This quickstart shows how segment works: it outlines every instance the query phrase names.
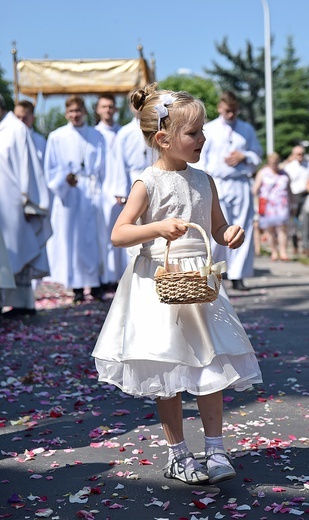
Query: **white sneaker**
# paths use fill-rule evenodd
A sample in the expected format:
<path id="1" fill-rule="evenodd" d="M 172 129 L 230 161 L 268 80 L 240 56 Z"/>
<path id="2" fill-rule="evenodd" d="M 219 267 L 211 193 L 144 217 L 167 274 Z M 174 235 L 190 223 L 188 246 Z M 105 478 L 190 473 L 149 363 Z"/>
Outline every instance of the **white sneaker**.
<path id="1" fill-rule="evenodd" d="M 164 474 L 165 478 L 172 478 L 180 480 L 188 484 L 195 484 L 208 482 L 208 476 L 207 471 L 205 467 L 196 462 L 192 453 L 188 451 L 183 453 L 177 457 L 174 457 L 165 467 L 166 470 Z M 195 461 L 194 467 L 193 468 L 191 463 L 189 468 L 188 466 L 188 460 L 185 464 L 185 459 L 190 459 Z"/>
<path id="2" fill-rule="evenodd" d="M 208 472 L 209 480 L 209 484 L 215 484 L 222 481 L 234 478 L 236 474 L 231 462 L 232 462 L 230 458 L 223 449 L 219 448 L 210 448 L 206 454 L 206 467 Z M 212 460 L 212 465 L 207 464 L 210 459 L 215 459 L 215 455 L 220 455 L 220 458 L 223 457 L 227 460 L 223 463 L 217 462 L 216 464 L 216 460 Z"/>

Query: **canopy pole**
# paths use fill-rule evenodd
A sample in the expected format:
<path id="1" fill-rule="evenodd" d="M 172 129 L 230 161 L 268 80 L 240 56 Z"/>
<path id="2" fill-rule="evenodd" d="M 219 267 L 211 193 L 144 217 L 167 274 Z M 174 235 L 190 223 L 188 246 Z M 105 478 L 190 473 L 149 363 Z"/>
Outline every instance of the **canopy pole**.
<path id="1" fill-rule="evenodd" d="M 13 48 L 11 49 L 11 53 L 13 57 L 13 67 L 14 87 L 14 103 L 17 104 L 19 99 L 19 88 L 18 81 L 17 62 L 17 56 L 16 41 L 12 41 Z"/>

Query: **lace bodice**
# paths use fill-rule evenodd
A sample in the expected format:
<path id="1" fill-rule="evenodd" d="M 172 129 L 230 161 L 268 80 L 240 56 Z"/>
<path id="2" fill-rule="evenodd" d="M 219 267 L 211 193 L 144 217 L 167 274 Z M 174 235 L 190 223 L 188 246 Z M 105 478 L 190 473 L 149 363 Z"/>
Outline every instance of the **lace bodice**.
<path id="1" fill-rule="evenodd" d="M 181 171 L 167 171 L 161 170 L 153 166 L 149 167 L 138 177 L 145 185 L 149 199 L 149 204 L 147 209 L 141 217 L 141 223 L 145 224 L 170 218 L 180 218 L 186 221 L 199 224 L 206 232 L 210 237 L 211 227 L 211 218 L 212 192 L 208 177 L 204 171 L 195 169 L 188 165 L 186 169 Z M 178 239 L 179 241 L 185 238 L 194 238 L 201 239 L 200 233 L 193 229 L 188 229 L 188 232 L 182 237 Z M 159 238 L 154 241 L 143 244 L 148 246 L 167 242 L 163 238 Z"/>

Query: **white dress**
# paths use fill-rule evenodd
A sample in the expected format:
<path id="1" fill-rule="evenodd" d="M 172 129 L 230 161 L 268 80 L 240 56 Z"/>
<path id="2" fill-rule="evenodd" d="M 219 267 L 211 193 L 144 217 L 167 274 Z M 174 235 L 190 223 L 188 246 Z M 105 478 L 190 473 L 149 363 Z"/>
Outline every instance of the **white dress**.
<path id="1" fill-rule="evenodd" d="M 166 241 L 162 237 L 143 245 L 138 255 L 133 257 L 122 278 L 93 352 L 100 380 L 116 385 L 126 393 L 138 396 L 169 398 L 183 390 L 195 395 L 205 395 L 230 387 L 241 391 L 262 380 L 260 370 L 250 342 L 222 286 L 218 299 L 213 303 L 174 305 L 160 303 L 155 287 L 154 274 L 158 265 L 162 265 Z M 149 166 L 139 178 L 146 186 L 150 204 L 141 218 L 142 224 L 174 217 L 199 224 L 210 237 L 212 194 L 207 174 L 188 166 L 185 171 L 169 172 Z M 206 256 L 205 245 L 199 231 L 190 228 L 184 236 L 172 242 L 169 257 L 170 263 L 181 270 L 196 270 L 197 266 L 204 265 Z"/>

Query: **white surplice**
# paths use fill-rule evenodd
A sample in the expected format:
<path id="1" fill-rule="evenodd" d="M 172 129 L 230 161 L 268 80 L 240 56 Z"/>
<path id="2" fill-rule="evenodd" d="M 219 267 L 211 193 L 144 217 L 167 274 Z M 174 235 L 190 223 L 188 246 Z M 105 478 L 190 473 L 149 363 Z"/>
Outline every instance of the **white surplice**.
<path id="1" fill-rule="evenodd" d="M 101 194 L 105 171 L 105 142 L 103 136 L 96 130 L 86 125 L 75 127 L 70 123 L 50 133 L 47 142 L 45 161 L 45 172 L 48 186 L 54 195 L 51 218 L 53 234 L 47 245 L 51 274 L 51 279 L 71 288 L 98 287 L 103 280 L 103 270 L 106 263 L 106 228 L 101 201 Z M 68 173 L 75 173 L 78 181 L 76 187 L 71 187 L 66 180 Z"/>
<path id="2" fill-rule="evenodd" d="M 43 172 L 29 130 L 13 113 L 9 111 L 0 123 L 0 224 L 12 271 L 16 275 L 22 275 L 25 268 L 31 277 L 40 278 L 49 274 L 45 243 L 51 234 L 51 229 L 48 214 L 49 198 Z M 20 295 L 18 291 L 6 291 L 5 304 L 15 307 L 31 307 L 33 300 L 30 287 L 26 289 L 27 295 Z"/>
<path id="3" fill-rule="evenodd" d="M 32 128 L 30 130 L 30 134 L 33 140 L 37 153 L 39 159 L 42 165 L 43 167 L 44 165 L 45 154 L 46 148 L 46 141 L 45 137 L 41 134 L 37 132 Z"/>
<path id="4" fill-rule="evenodd" d="M 253 261 L 254 257 L 253 236 L 253 224 L 254 210 L 251 181 L 251 177 L 261 162 L 262 149 L 252 125 L 239 119 L 235 120 L 232 125 L 227 123 L 221 115 L 214 120 L 204 125 L 204 133 L 206 140 L 197 166 L 201 168 L 213 177 L 217 188 L 220 204 L 226 219 L 230 225 L 239 224 L 245 231 L 246 239 L 241 248 L 231 250 L 219 245 L 212 241 L 213 254 L 215 261 L 226 260 L 228 265 L 228 278 L 236 280 L 253 276 Z M 228 166 L 223 159 L 234 151 L 239 151 L 245 154 L 246 160 L 234 167 Z"/>
<path id="5" fill-rule="evenodd" d="M 117 122 L 110 126 L 101 121 L 94 127 L 104 136 L 106 147 L 106 161 L 105 176 L 102 188 L 102 201 L 103 209 L 107 231 L 107 260 L 106 269 L 104 272 L 104 283 L 117 283 L 123 273 L 123 263 L 124 251 L 120 248 L 116 248 L 113 246 L 110 238 L 112 229 L 123 207 L 118 204 L 116 198 L 122 190 L 122 185 L 126 185 L 126 175 L 123 182 L 119 181 L 113 159 L 113 148 L 116 136 L 121 127 Z"/>
<path id="6" fill-rule="evenodd" d="M 122 197 L 128 197 L 132 186 L 138 176 L 144 171 L 146 167 L 154 163 L 156 159 L 156 153 L 146 143 L 140 127 L 140 120 L 134 117 L 131 122 L 123 126 L 117 134 L 113 149 L 113 166 L 117 180 L 118 195 Z M 131 250 L 122 249 L 122 262 L 120 266 L 119 274 L 122 275 L 131 257 Z"/>

